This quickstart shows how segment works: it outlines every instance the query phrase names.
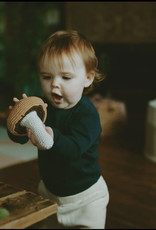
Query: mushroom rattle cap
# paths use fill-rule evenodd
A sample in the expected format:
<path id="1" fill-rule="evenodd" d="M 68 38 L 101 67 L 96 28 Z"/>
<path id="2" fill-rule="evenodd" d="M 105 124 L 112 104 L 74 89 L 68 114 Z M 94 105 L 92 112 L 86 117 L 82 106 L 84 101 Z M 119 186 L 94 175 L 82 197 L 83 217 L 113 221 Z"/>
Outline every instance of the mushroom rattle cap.
<path id="1" fill-rule="evenodd" d="M 26 131 L 26 127 L 21 126 L 20 123 L 23 118 L 29 113 L 33 111 L 36 111 L 37 114 L 42 121 L 44 123 L 47 117 L 47 111 L 46 106 L 42 99 L 38 97 L 32 96 L 31 97 L 25 98 L 22 99 L 18 101 L 12 109 L 7 119 L 7 127 L 10 133 L 11 133 L 17 136 L 25 136 L 27 135 Z"/>

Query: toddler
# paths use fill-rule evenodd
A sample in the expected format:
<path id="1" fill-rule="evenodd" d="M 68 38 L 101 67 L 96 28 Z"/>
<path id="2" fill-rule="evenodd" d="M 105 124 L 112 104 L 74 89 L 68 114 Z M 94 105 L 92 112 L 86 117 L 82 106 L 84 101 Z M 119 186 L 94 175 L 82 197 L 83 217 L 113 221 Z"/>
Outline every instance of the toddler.
<path id="1" fill-rule="evenodd" d="M 102 175 L 98 161 L 99 153 L 97 149 L 100 135 L 102 130 L 100 123 L 99 115 L 95 107 L 86 95 L 95 87 L 97 82 L 103 80 L 103 75 L 97 70 L 98 61 L 91 43 L 82 35 L 79 32 L 71 30 L 72 31 L 58 31 L 51 35 L 43 44 L 40 50 L 37 58 L 38 72 L 42 90 L 44 95 L 43 99 L 47 106 L 47 119 L 45 123 L 45 129 L 50 134 L 53 139 L 54 143 L 51 149 L 47 150 L 43 149 L 36 141 L 30 129 L 27 130 L 27 137 L 14 137 L 9 133 L 11 139 L 17 142 L 24 143 L 30 139 L 33 144 L 38 147 L 38 161 L 40 173 L 42 179 L 39 185 L 39 193 L 44 196 L 54 200 L 58 205 L 57 220 L 62 226 L 72 228 L 81 228 L 100 229 L 105 228 L 106 214 L 106 210 L 109 199 L 109 192 L 105 181 Z M 15 97 L 14 102 L 19 101 Z M 23 95 L 23 98 L 28 96 Z"/>

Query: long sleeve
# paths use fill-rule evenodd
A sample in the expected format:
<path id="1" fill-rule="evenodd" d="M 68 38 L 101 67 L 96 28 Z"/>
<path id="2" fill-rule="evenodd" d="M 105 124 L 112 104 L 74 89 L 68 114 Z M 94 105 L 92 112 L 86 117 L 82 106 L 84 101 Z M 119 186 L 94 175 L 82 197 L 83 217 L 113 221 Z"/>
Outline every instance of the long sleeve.
<path id="1" fill-rule="evenodd" d="M 85 153 L 92 147 L 96 147 L 99 136 L 101 131 L 101 127 L 99 119 L 97 114 L 95 113 L 86 113 L 81 112 L 81 115 L 74 118 L 68 128 L 67 133 L 66 135 L 62 134 L 58 129 L 53 128 L 54 134 L 54 149 L 57 153 L 65 158 L 72 159 L 76 158 Z"/>
<path id="2" fill-rule="evenodd" d="M 22 144 L 24 144 L 28 142 L 28 137 L 26 136 L 16 136 L 12 134 L 7 130 L 8 135 L 10 139 L 14 142 Z"/>

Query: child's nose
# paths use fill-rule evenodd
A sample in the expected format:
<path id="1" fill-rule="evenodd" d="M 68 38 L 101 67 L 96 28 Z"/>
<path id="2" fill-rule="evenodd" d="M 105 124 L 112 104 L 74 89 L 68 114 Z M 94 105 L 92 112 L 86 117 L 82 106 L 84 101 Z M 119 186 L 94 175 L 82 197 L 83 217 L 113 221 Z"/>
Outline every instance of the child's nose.
<path id="1" fill-rule="evenodd" d="M 53 88 L 59 88 L 60 83 L 59 85 L 59 79 L 57 78 L 53 78 L 51 82 L 52 89 Z"/>

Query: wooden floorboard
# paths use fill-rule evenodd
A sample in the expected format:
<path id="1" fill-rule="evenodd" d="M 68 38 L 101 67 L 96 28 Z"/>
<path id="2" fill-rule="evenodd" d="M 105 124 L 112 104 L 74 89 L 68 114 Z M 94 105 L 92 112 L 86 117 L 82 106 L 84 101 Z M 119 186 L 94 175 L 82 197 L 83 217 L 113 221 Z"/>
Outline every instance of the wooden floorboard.
<path id="1" fill-rule="evenodd" d="M 100 154 L 99 161 L 103 175 L 107 183 L 110 195 L 110 200 L 108 206 L 106 225 L 107 229 L 156 229 L 156 164 L 145 157 L 143 153 L 137 146 L 137 139 L 135 138 L 128 142 L 123 135 L 122 137 L 116 137 L 104 138 L 100 140 L 99 149 Z M 18 187 L 37 193 L 37 188 L 40 177 L 38 169 L 37 159 L 32 161 L 5 168 L 0 170 L 0 180 Z"/>

